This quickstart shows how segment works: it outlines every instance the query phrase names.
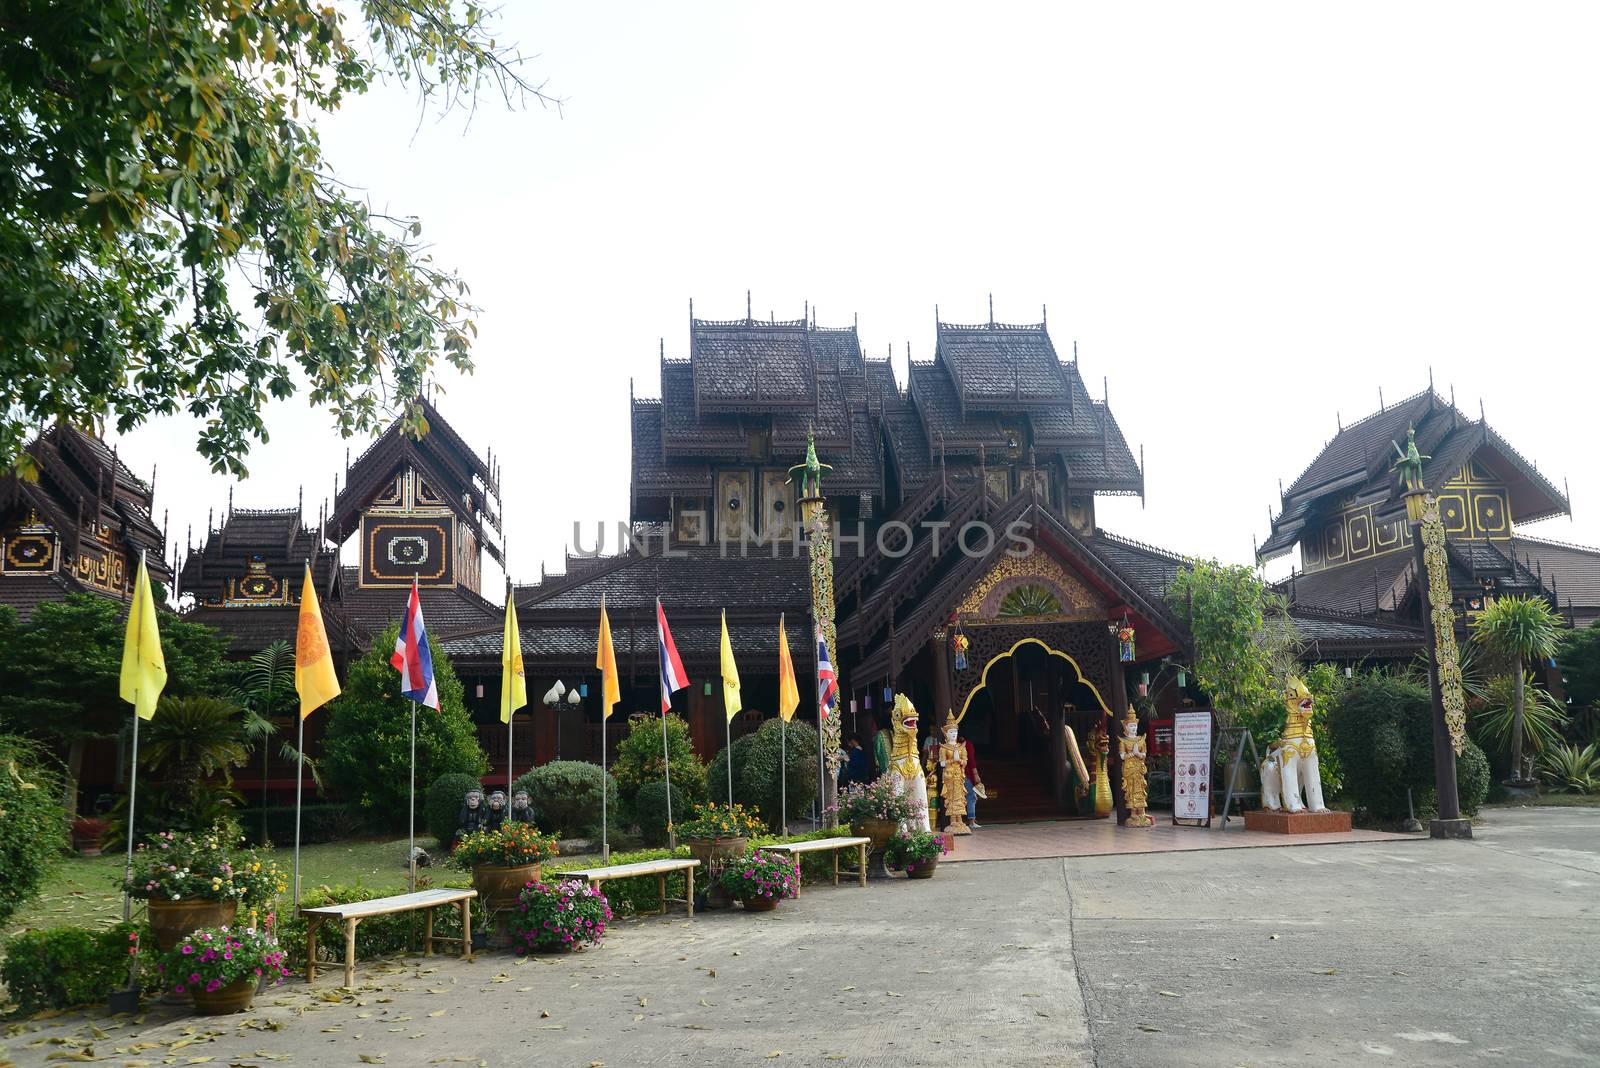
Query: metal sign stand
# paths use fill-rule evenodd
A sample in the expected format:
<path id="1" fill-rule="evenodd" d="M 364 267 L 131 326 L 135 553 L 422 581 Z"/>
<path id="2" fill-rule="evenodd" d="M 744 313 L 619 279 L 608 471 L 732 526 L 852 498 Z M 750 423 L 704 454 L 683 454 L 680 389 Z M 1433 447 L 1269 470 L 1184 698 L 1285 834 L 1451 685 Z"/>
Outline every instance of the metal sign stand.
<path id="1" fill-rule="evenodd" d="M 1261 760 L 1251 732 L 1245 727 L 1222 728 L 1219 735 L 1222 750 L 1227 751 L 1231 748 L 1234 754 L 1225 794 L 1224 805 L 1221 812 L 1223 828 L 1227 826 L 1232 803 L 1236 799 L 1259 799 L 1261 791 L 1236 791 L 1235 786 L 1246 743 L 1248 742 L 1255 768 L 1260 769 Z"/>

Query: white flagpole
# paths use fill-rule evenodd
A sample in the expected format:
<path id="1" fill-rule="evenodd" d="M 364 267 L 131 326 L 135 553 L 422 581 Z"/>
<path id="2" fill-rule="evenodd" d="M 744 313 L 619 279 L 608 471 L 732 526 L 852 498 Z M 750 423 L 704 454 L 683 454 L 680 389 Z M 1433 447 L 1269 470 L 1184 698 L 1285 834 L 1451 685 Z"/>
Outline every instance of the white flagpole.
<path id="1" fill-rule="evenodd" d="M 601 723 L 602 743 L 602 778 L 601 782 L 602 804 L 602 862 L 609 862 L 608 825 L 608 783 L 606 766 L 607 762 L 607 737 L 608 718 L 605 714 L 605 682 L 602 676 L 601 687 L 602 719 Z"/>
<path id="2" fill-rule="evenodd" d="M 725 720 L 726 754 L 727 758 L 728 803 L 731 808 L 733 804 L 732 754 L 731 749 L 731 717 L 724 708 Z M 724 695 L 726 703 L 726 690 Z"/>
<path id="3" fill-rule="evenodd" d="M 131 919 L 131 899 L 132 859 L 136 821 L 136 791 L 139 725 L 140 717 L 138 713 L 138 693 L 136 689 L 134 706 L 135 710 L 132 735 L 129 777 L 129 798 L 127 814 L 127 824 L 128 828 L 126 854 L 124 888 L 124 923 Z M 130 596 L 129 603 L 130 621 L 136 610 L 135 597 Z M 147 550 L 141 550 L 141 569 L 147 568 Z M 130 964 L 130 984 L 134 974 Z M 136 642 L 135 648 L 142 647 L 142 642 Z M 142 619 L 140 623 L 140 638 L 142 638 Z"/>
<path id="4" fill-rule="evenodd" d="M 663 710 L 660 716 L 662 735 L 666 790 L 666 805 L 669 842 L 669 849 L 675 849 L 675 834 L 672 809 L 670 767 L 670 754 L 666 718 L 668 710 Z M 665 617 L 658 595 L 657 599 L 658 613 L 658 675 L 661 685 L 662 695 L 670 707 L 673 692 L 667 689 L 664 675 L 665 667 L 664 655 L 665 645 L 665 635 L 661 633 L 660 620 Z"/>
<path id="5" fill-rule="evenodd" d="M 415 835 L 416 735 L 417 701 L 411 700 L 411 761 L 409 823 L 408 869 L 410 891 L 415 892 L 416 884 Z"/>
<path id="6" fill-rule="evenodd" d="M 514 739 L 513 724 L 516 709 L 510 707 L 507 712 L 508 743 L 507 806 L 511 806 L 511 796 L 513 792 L 514 770 Z M 507 657 L 507 651 L 503 649 L 503 673 L 510 671 L 514 672 L 517 653 Z M 506 582 L 507 611 L 509 612 L 512 598 L 512 585 L 508 575 Z M 510 702 L 507 695 L 507 682 L 502 679 L 502 702 L 509 706 Z M 520 647 L 520 633 L 513 636 Z M 504 663 L 507 659 L 511 660 L 509 669 Z"/>
<path id="7" fill-rule="evenodd" d="M 786 750 L 786 736 L 787 720 L 780 719 L 780 774 L 781 782 L 780 823 L 781 829 L 780 834 L 786 837 L 788 833 L 787 822 L 787 808 L 786 793 L 787 773 Z"/>
<path id="8" fill-rule="evenodd" d="M 297 910 L 300 902 L 301 888 L 300 859 L 304 753 L 304 714 L 298 718 L 296 801 L 293 884 L 294 888 L 294 904 Z"/>

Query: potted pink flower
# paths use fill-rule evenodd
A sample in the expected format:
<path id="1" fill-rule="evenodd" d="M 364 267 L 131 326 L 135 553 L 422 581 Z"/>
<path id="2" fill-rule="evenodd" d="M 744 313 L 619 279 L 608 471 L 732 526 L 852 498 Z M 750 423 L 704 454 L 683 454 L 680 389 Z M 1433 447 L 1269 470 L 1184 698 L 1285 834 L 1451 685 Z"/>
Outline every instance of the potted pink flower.
<path id="1" fill-rule="evenodd" d="M 232 929 L 224 926 L 195 930 L 163 955 L 158 965 L 163 980 L 174 994 L 190 994 L 197 1012 L 206 1015 L 219 1015 L 240 1012 L 249 1008 L 256 990 L 263 981 L 280 982 L 287 973 L 285 953 L 272 936 L 253 928 Z"/>
<path id="2" fill-rule="evenodd" d="M 728 865 L 719 876 L 720 885 L 732 897 L 740 900 L 747 911 L 772 911 L 782 899 L 796 896 L 799 880 L 796 860 L 781 853 L 757 850 Z"/>
<path id="3" fill-rule="evenodd" d="M 512 913 L 510 924 L 512 943 L 521 955 L 531 950 L 566 952 L 599 944 L 613 915 L 605 894 L 597 888 L 578 880 L 562 880 L 552 885 L 539 882 L 529 882 L 520 893 L 516 911 Z"/>

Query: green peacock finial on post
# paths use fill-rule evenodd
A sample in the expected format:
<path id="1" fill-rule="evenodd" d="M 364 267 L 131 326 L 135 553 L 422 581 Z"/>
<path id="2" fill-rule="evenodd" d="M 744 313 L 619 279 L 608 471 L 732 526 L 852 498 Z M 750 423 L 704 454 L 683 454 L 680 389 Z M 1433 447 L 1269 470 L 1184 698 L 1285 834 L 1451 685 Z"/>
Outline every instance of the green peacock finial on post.
<path id="1" fill-rule="evenodd" d="M 1392 442 L 1398 458 L 1391 465 L 1391 471 L 1398 471 L 1398 486 L 1408 493 L 1420 492 L 1423 488 L 1423 462 L 1432 459 L 1430 455 L 1420 454 L 1415 441 L 1415 426 L 1408 428 L 1407 443 L 1404 449 L 1396 442 Z"/>
<path id="2" fill-rule="evenodd" d="M 789 468 L 789 477 L 786 481 L 792 483 L 796 481 L 796 472 L 801 473 L 798 480 L 801 500 L 821 500 L 823 496 L 821 489 L 821 482 L 824 472 L 832 472 L 831 465 L 820 462 L 816 454 L 813 431 L 808 427 L 808 439 L 805 463 Z"/>

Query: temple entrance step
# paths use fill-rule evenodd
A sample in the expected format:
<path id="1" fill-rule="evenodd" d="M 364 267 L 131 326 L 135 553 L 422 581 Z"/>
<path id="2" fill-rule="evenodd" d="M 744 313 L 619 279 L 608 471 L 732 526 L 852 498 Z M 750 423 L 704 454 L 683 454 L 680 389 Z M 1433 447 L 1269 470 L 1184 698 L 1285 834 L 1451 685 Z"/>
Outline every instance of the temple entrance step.
<path id="1" fill-rule="evenodd" d="M 978 823 L 1027 822 L 1060 818 L 1063 814 L 1063 808 L 1056 804 L 1047 772 L 1037 759 L 1032 757 L 980 757 L 976 761 L 983 781 L 991 793 L 991 799 L 978 801 Z"/>

